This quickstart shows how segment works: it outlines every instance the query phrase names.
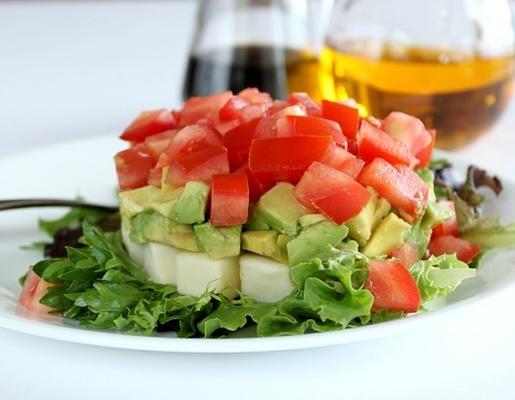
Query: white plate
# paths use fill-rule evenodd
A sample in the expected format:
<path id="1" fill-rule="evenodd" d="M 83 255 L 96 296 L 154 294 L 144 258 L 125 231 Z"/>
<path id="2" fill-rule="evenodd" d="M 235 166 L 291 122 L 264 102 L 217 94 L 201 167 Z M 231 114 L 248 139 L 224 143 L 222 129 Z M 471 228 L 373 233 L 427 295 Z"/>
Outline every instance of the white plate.
<path id="1" fill-rule="evenodd" d="M 170 334 L 159 334 L 149 337 L 85 330 L 72 323 L 64 323 L 59 320 L 43 320 L 21 314 L 15 305 L 20 289 L 17 281 L 30 264 L 41 258 L 38 252 L 20 250 L 21 246 L 44 238 L 37 231 L 37 217 L 52 217 L 62 214 L 62 210 L 37 209 L 0 212 L 0 289 L 0 327 L 34 335 L 65 341 L 111 347 L 153 351 L 209 353 L 254 352 L 309 348 L 340 344 L 372 339 L 427 324 L 436 323 L 451 312 L 454 319 L 458 318 L 465 307 L 471 307 L 515 284 L 515 251 L 507 250 L 491 253 L 479 270 L 478 276 L 465 282 L 447 300 L 447 305 L 439 310 L 377 325 L 326 333 L 316 333 L 290 337 L 262 338 L 182 339 Z M 62 144 L 22 154 L 0 161 L 0 178 L 1 198 L 39 197 L 72 198 L 79 195 L 88 200 L 115 205 L 115 187 L 116 181 L 112 159 L 114 153 L 125 145 L 113 138 L 100 138 L 91 140 Z M 494 208 L 508 220 L 515 220 L 515 185 L 504 178 L 506 188 L 501 199 L 494 203 Z M 465 169 L 466 163 L 456 161 L 456 167 Z"/>

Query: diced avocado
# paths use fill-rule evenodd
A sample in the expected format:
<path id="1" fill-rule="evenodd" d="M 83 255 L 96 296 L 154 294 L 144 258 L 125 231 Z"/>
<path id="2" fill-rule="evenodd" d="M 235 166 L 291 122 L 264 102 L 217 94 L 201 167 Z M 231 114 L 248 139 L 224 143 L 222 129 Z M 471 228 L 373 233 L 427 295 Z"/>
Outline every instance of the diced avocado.
<path id="1" fill-rule="evenodd" d="M 241 225 L 226 227 L 215 227 L 209 223 L 206 223 L 201 225 L 195 225 L 193 228 L 201 247 L 206 251 L 211 259 L 220 259 L 228 257 L 238 256 L 240 253 L 240 245 Z"/>
<path id="2" fill-rule="evenodd" d="M 380 221 L 387 215 L 390 210 L 390 205 L 385 199 L 379 198 L 376 192 L 372 188 L 367 188 L 372 195 L 369 201 L 359 214 L 346 223 L 349 229 L 349 237 L 357 241 L 362 246 L 364 246 L 370 238 L 373 230 L 379 221 Z"/>
<path id="3" fill-rule="evenodd" d="M 191 181 L 186 183 L 184 190 L 175 205 L 170 216 L 176 223 L 187 224 L 195 224 L 204 222 L 207 202 L 209 194 L 209 186 L 202 182 Z"/>
<path id="4" fill-rule="evenodd" d="M 249 216 L 247 222 L 244 226 L 244 230 L 249 231 L 264 231 L 269 230 L 271 229 L 269 225 L 259 216 L 256 210 L 256 207 L 252 207 L 249 212 Z"/>
<path id="5" fill-rule="evenodd" d="M 268 257 L 280 262 L 284 261 L 279 248 L 277 241 L 279 234 L 273 230 L 266 231 L 247 231 L 242 233 L 242 249 L 267 257 Z"/>
<path id="6" fill-rule="evenodd" d="M 297 234 L 298 222 L 300 217 L 309 213 L 307 209 L 298 202 L 293 193 L 294 186 L 292 184 L 281 182 L 264 194 L 257 203 L 257 213 L 268 225 L 279 232 L 293 237 Z"/>
<path id="7" fill-rule="evenodd" d="M 348 228 L 344 225 L 336 225 L 328 221 L 322 221 L 305 229 L 295 238 L 288 242 L 287 247 L 289 265 L 292 266 L 302 262 L 307 261 L 323 251 L 325 247 L 329 245 L 336 246 L 348 235 Z"/>
<path id="8" fill-rule="evenodd" d="M 304 228 L 305 227 L 316 224 L 316 223 L 327 220 L 327 218 L 321 214 L 307 214 L 300 217 L 299 220 L 300 225 Z"/>
<path id="9" fill-rule="evenodd" d="M 404 243 L 406 237 L 412 226 L 392 212 L 387 217 L 382 220 L 376 228 L 366 246 L 362 250 L 364 254 L 370 257 L 374 257 L 383 255 L 387 255 Z"/>
<path id="10" fill-rule="evenodd" d="M 184 188 L 181 187 L 173 190 L 162 191 L 160 196 L 150 202 L 149 207 L 150 208 L 155 210 L 165 217 L 170 217 L 172 211 L 183 192 Z"/>
<path id="11" fill-rule="evenodd" d="M 286 245 L 292 238 L 289 236 L 281 234 L 273 230 L 266 231 L 247 231 L 242 234 L 242 247 L 243 249 L 275 260 L 282 263 L 287 263 L 287 254 Z"/>
<path id="12" fill-rule="evenodd" d="M 149 241 L 164 242 L 165 233 L 164 224 L 166 219 L 158 213 L 152 210 L 147 210 L 138 214 L 131 219 L 130 239 L 134 242 L 141 244 Z M 156 237 L 160 240 L 155 240 Z"/>
<path id="13" fill-rule="evenodd" d="M 180 249 L 196 252 L 200 252 L 192 227 L 188 225 L 178 224 L 165 217 L 153 210 L 147 210 L 132 218 L 131 223 L 130 239 L 137 243 L 154 242 L 171 245 Z"/>
<path id="14" fill-rule="evenodd" d="M 160 189 L 154 186 L 145 186 L 140 188 L 136 189 L 119 192 L 118 197 L 119 197 L 120 211 L 121 217 L 129 219 L 145 210 L 150 202 L 162 195 Z"/>

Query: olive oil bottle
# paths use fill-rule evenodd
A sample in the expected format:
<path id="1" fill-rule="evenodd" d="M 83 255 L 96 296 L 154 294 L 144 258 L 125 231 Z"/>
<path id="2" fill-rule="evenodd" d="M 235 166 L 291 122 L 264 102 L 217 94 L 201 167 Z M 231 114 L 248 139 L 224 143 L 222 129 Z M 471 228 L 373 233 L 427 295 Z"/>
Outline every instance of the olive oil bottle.
<path id="1" fill-rule="evenodd" d="M 394 43 L 363 42 L 350 41 L 336 45 L 328 43 L 322 52 L 320 76 L 321 91 L 324 97 L 336 99 L 354 98 L 359 103 L 361 112 L 383 118 L 392 111 L 396 110 L 417 116 L 423 120 L 427 127 L 438 129 L 438 146 L 445 148 L 457 148 L 467 143 L 487 130 L 497 119 L 507 105 L 512 89 L 512 80 L 514 69 L 514 59 L 512 55 L 490 58 L 464 52 L 425 48 L 416 48 Z"/>

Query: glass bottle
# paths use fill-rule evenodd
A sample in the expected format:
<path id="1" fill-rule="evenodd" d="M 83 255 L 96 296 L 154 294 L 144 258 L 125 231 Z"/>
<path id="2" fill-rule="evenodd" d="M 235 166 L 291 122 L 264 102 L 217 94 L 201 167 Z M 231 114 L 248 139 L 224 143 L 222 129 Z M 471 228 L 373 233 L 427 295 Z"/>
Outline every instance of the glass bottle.
<path id="1" fill-rule="evenodd" d="M 271 94 L 275 98 L 286 98 L 289 92 L 304 91 L 319 99 L 318 74 L 318 57 L 326 25 L 332 5 L 332 0 L 202 0 L 200 4 L 197 20 L 197 27 L 192 46 L 183 91 L 183 97 L 206 95 L 223 90 L 231 90 L 236 93 L 247 87 L 256 87 Z"/>
<path id="2" fill-rule="evenodd" d="M 419 116 L 428 127 L 437 129 L 438 135 L 437 145 L 446 148 L 460 148 L 488 130 L 506 108 L 511 95 L 514 66 L 514 37 L 509 0 L 346 0 L 338 2 L 328 32 L 321 59 L 321 86 L 324 97 L 335 99 L 354 98 L 359 104 L 361 112 L 381 118 L 396 110 Z"/>

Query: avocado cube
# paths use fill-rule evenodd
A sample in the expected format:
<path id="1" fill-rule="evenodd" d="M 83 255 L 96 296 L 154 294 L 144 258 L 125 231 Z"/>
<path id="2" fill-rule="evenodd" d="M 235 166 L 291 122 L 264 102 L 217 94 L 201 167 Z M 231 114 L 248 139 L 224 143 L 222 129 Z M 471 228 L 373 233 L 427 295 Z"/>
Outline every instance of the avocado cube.
<path id="1" fill-rule="evenodd" d="M 405 239 L 411 228 L 411 225 L 406 222 L 395 214 L 391 212 L 387 217 L 382 220 L 376 228 L 367 244 L 362 250 L 365 255 L 372 257 L 387 255 L 404 243 Z"/>
<path id="2" fill-rule="evenodd" d="M 133 242 L 140 243 L 153 242 L 172 245 L 180 249 L 196 252 L 200 251 L 196 241 L 192 227 L 190 225 L 178 224 L 163 216 L 154 210 L 147 210 L 131 218 L 131 226 L 130 237 Z"/>
<path id="3" fill-rule="evenodd" d="M 195 224 L 204 222 L 207 203 L 209 192 L 209 186 L 202 182 L 191 181 L 187 182 L 181 195 L 177 201 L 171 213 L 170 217 L 174 222 L 182 224 Z"/>
<path id="4" fill-rule="evenodd" d="M 157 198 L 162 194 L 159 188 L 152 186 L 146 186 L 136 189 L 119 192 L 118 196 L 120 207 L 120 213 L 122 217 L 129 219 L 145 210 L 150 202 Z"/>
<path id="5" fill-rule="evenodd" d="M 244 226 L 244 230 L 247 231 L 266 231 L 271 229 L 269 225 L 265 223 L 265 222 L 259 215 L 256 209 L 256 207 L 252 207 L 249 212 L 249 216 L 247 222 Z"/>
<path id="6" fill-rule="evenodd" d="M 300 225 L 304 228 L 308 226 L 313 225 L 319 222 L 328 220 L 327 219 L 327 218 L 321 214 L 308 214 L 300 217 L 299 220 Z"/>
<path id="7" fill-rule="evenodd" d="M 305 261 L 307 261 L 321 253 L 329 245 L 336 246 L 348 235 L 348 228 L 344 225 L 337 225 L 328 221 L 325 221 L 312 225 L 301 231 L 299 235 L 287 243 L 287 248 L 289 265 L 293 266 Z"/>
<path id="8" fill-rule="evenodd" d="M 257 204 L 257 213 L 263 220 L 267 224 L 275 230 L 286 235 L 293 236 L 297 234 L 299 218 L 304 215 L 309 214 L 308 210 L 298 202 L 293 193 L 294 186 L 289 183 L 281 182 L 264 194 L 259 200 Z"/>
<path id="9" fill-rule="evenodd" d="M 359 214 L 354 217 L 349 221 L 346 224 L 349 229 L 349 237 L 357 241 L 362 246 L 364 246 L 370 238 L 373 230 L 379 221 L 380 221 L 387 215 L 390 210 L 390 205 L 385 199 L 379 198 L 377 194 L 373 189 L 369 188 L 368 190 L 372 195 L 366 205 Z"/>
<path id="10" fill-rule="evenodd" d="M 193 228 L 197 238 L 201 246 L 208 254 L 211 259 L 219 259 L 236 256 L 240 254 L 241 225 L 239 225 L 228 227 L 215 227 L 209 223 L 206 223 L 201 225 L 195 225 Z"/>
<path id="11" fill-rule="evenodd" d="M 286 245 L 287 241 L 291 239 L 289 236 L 283 235 L 273 230 L 269 230 L 267 231 L 247 231 L 242 233 L 241 237 L 243 249 L 275 260 L 282 263 L 287 263 L 287 258 Z"/>

